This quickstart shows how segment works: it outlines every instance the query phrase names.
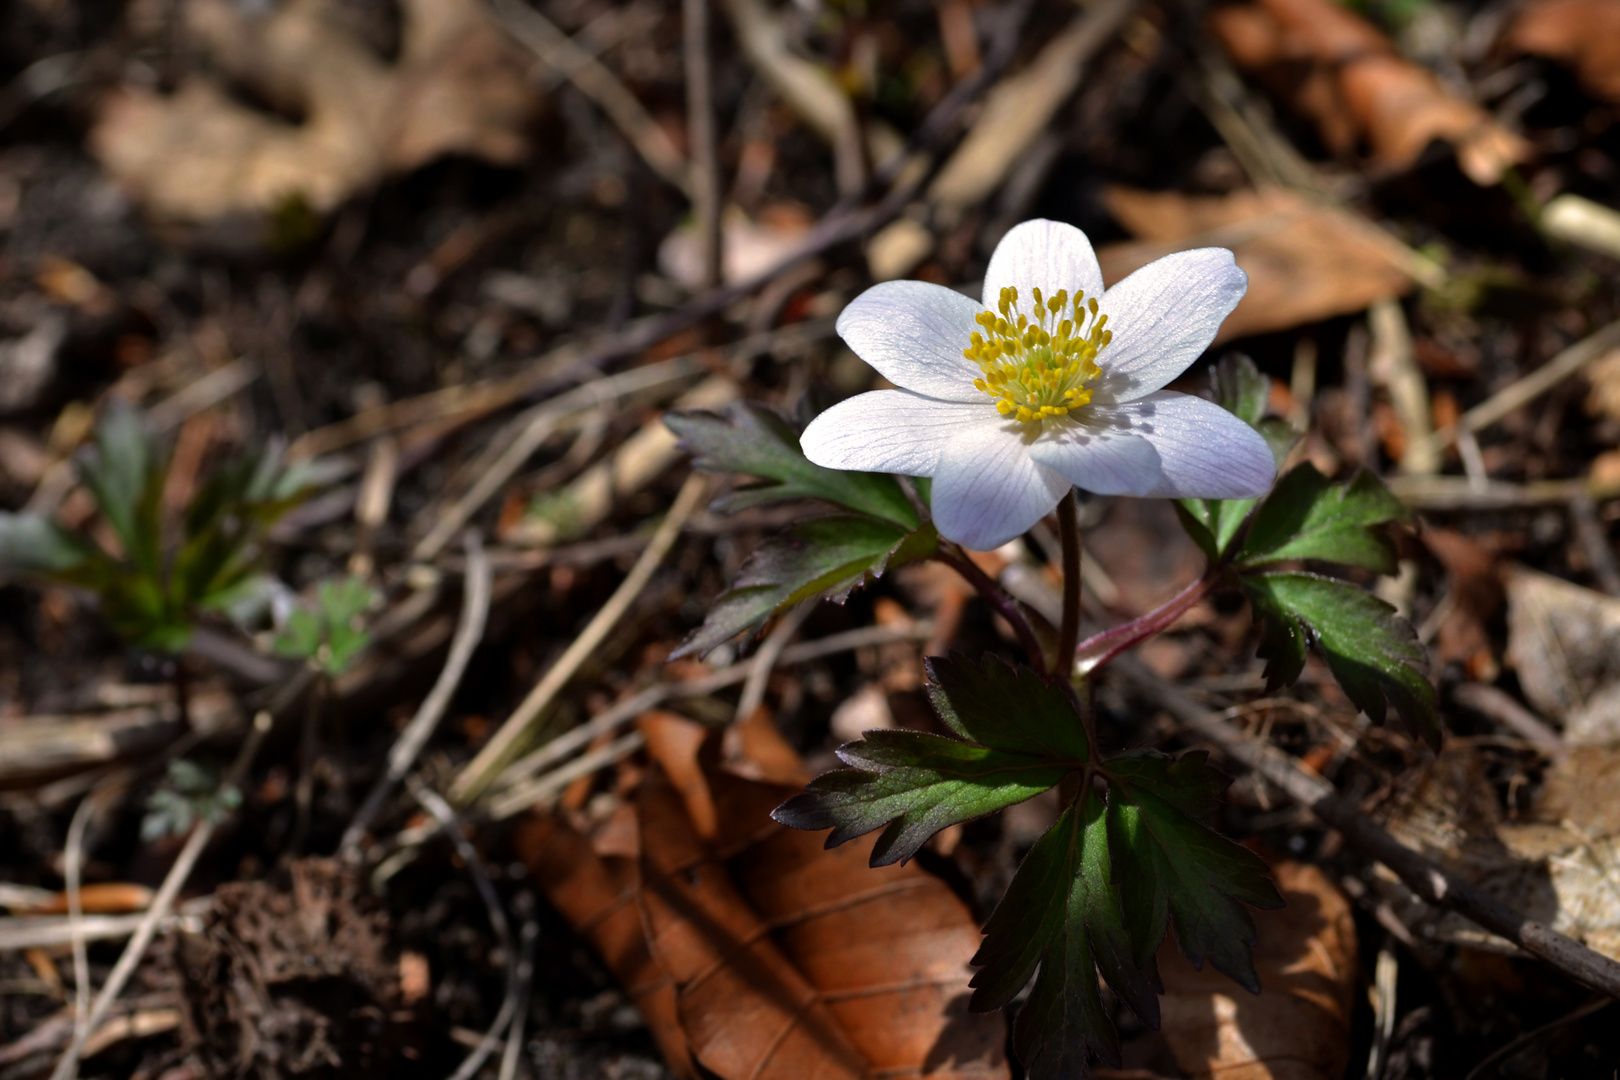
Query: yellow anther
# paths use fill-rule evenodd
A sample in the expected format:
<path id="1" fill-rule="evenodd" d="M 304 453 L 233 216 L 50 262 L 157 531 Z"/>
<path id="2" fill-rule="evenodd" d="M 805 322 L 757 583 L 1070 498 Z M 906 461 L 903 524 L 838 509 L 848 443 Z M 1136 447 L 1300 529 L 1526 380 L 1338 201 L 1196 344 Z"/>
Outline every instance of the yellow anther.
<path id="1" fill-rule="evenodd" d="M 963 355 L 978 365 L 983 377 L 974 381 L 974 387 L 995 399 L 998 412 L 1023 424 L 1063 417 L 1092 400 L 1092 391 L 1085 385 L 1101 374 L 1095 358 L 1112 340 L 1096 300 L 1075 289 L 1071 302 L 1069 290 L 1061 289 L 1049 296 L 1037 287 L 1029 290 L 1034 304 L 1028 312 L 1019 309 L 1017 287 L 1001 287 L 996 312 L 982 311 L 973 320 L 985 333 L 973 332 Z"/>

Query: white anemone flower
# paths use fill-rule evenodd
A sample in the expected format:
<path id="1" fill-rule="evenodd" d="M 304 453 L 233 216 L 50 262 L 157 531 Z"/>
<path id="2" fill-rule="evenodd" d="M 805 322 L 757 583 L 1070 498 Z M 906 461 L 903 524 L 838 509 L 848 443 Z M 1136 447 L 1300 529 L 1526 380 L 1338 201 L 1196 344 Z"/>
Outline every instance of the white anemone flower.
<path id="1" fill-rule="evenodd" d="M 1066 224 L 1036 219 L 1018 225 L 999 243 L 989 263 L 981 304 L 948 288 L 915 280 L 878 283 L 847 305 L 836 328 L 852 350 L 898 388 L 862 393 L 827 410 L 810 424 L 800 441 L 808 459 L 825 467 L 930 477 L 933 518 L 940 535 L 975 550 L 991 550 L 1025 532 L 1075 486 L 1098 494 L 1158 497 L 1248 498 L 1265 493 L 1275 474 L 1274 458 L 1265 440 L 1244 421 L 1203 398 L 1162 389 L 1202 354 L 1247 289 L 1247 277 L 1226 249 L 1210 248 L 1172 254 L 1144 267 L 1105 291 L 1097 258 L 1083 231 Z"/>

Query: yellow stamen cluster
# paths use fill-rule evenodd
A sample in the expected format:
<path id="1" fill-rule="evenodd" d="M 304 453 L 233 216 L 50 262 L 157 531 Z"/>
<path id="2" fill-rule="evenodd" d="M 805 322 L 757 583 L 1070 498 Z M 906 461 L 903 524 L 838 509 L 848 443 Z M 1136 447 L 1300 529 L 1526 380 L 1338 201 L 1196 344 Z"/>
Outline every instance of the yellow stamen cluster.
<path id="1" fill-rule="evenodd" d="M 984 377 L 975 380 L 973 386 L 995 398 L 999 413 L 1025 423 L 1060 417 L 1089 402 L 1093 393 L 1084 385 L 1101 374 L 1095 358 L 1111 341 L 1111 332 L 1106 329 L 1107 315 L 1098 315 L 1098 302 L 1076 289 L 1072 302 L 1066 289 L 1046 299 L 1039 288 L 1032 289 L 1035 320 L 1018 310 L 1018 289 L 1009 287 L 1001 289 L 998 314 L 986 311 L 975 318 L 985 333 L 973 332 L 964 355 L 979 365 Z"/>

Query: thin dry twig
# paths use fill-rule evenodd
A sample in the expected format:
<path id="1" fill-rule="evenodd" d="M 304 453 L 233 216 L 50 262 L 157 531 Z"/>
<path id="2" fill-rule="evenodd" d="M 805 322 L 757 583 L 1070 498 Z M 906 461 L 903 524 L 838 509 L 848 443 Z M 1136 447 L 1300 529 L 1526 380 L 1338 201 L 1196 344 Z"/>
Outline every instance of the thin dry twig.
<path id="1" fill-rule="evenodd" d="M 710 48 L 710 0 L 683 0 L 682 7 L 688 137 L 691 154 L 689 174 L 693 211 L 699 225 L 701 280 L 702 288 L 711 288 L 721 283 L 723 272 L 723 252 L 720 216 L 721 200 L 721 182 Z"/>
<path id="2" fill-rule="evenodd" d="M 707 478 L 693 473 L 685 482 L 668 513 L 648 545 L 614 594 L 484 747 L 458 775 L 450 791 L 451 797 L 464 805 L 481 792 L 529 734 L 564 687 L 622 617 L 649 582 L 700 501 L 707 486 Z"/>
<path id="3" fill-rule="evenodd" d="M 607 66 L 576 43 L 541 13 L 517 0 L 491 0 L 494 13 L 512 37 L 534 52 L 539 61 L 568 78 L 578 89 L 600 107 L 657 175 L 685 194 L 692 195 L 692 183 L 687 163 L 674 143 L 634 95 Z"/>
<path id="4" fill-rule="evenodd" d="M 519 994 L 517 958 L 514 954 L 510 923 L 478 850 L 466 837 L 454 809 L 436 791 L 410 777 L 406 782 L 412 794 L 423 808 L 434 818 L 438 829 L 443 831 L 466 866 L 486 907 L 491 925 L 507 967 L 507 990 L 502 1006 L 490 1028 L 453 1074 L 450 1080 L 471 1080 L 493 1051 L 514 1017 Z"/>
<path id="5" fill-rule="evenodd" d="M 740 695 L 735 715 L 737 721 L 745 720 L 763 703 L 770 675 L 788 643 L 817 605 L 813 602 L 800 604 L 786 614 L 770 632 L 756 654 Z"/>
<path id="6" fill-rule="evenodd" d="M 98 1030 L 121 991 L 144 955 L 153 937 L 212 835 L 216 824 L 204 818 L 197 823 L 146 912 L 98 995 L 82 1028 L 76 1031 L 74 1041 L 53 1072 L 51 1080 L 71 1080 L 75 1075 L 85 1043 L 85 1033 Z M 251 728 L 221 788 L 241 786 L 259 748 L 272 726 L 271 714 L 262 711 L 255 715 Z"/>
<path id="7" fill-rule="evenodd" d="M 1113 666 L 1142 694 L 1264 778 L 1327 825 L 1339 831 L 1352 846 L 1391 869 L 1409 889 L 1432 906 L 1452 910 L 1546 962 L 1579 983 L 1612 996 L 1620 996 L 1620 963 L 1596 952 L 1541 923 L 1503 905 L 1405 845 L 1359 811 L 1352 801 L 1342 798 L 1328 781 L 1308 770 L 1295 759 L 1267 743 L 1261 743 L 1161 679 L 1136 659 L 1122 656 Z"/>
<path id="8" fill-rule="evenodd" d="M 1620 346 L 1620 320 L 1607 325 L 1557 354 L 1552 360 L 1493 394 L 1485 401 L 1463 413 L 1456 422 L 1433 433 L 1427 440 L 1436 453 L 1457 438 L 1460 432 L 1478 432 L 1549 391 L 1590 363 Z"/>
<path id="9" fill-rule="evenodd" d="M 404 778 L 433 734 L 464 674 L 474 650 L 483 636 L 489 610 L 492 579 L 490 563 L 476 530 L 469 530 L 464 540 L 465 574 L 463 606 L 446 661 L 437 681 L 391 749 L 384 774 L 378 778 L 345 832 L 339 848 L 341 857 L 350 860 L 357 858 L 361 839 L 390 791 Z"/>
<path id="10" fill-rule="evenodd" d="M 678 383 L 703 370 L 693 361 L 678 358 L 595 380 L 533 408 L 527 416 L 511 427 L 512 441 L 497 452 L 488 466 L 479 470 L 474 486 L 448 507 L 432 517 L 433 526 L 412 550 L 412 557 L 420 562 L 433 559 L 465 524 L 511 478 L 569 415 L 589 412 L 615 402 L 628 395 Z"/>

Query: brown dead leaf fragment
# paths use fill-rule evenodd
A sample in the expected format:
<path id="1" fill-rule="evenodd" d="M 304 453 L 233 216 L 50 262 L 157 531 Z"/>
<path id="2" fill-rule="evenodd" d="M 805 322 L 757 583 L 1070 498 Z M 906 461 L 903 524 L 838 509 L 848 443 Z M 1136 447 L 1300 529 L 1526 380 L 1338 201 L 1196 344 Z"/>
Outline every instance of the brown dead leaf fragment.
<path id="1" fill-rule="evenodd" d="M 1504 37 L 1504 45 L 1510 51 L 1543 56 L 1572 67 L 1583 87 L 1597 98 L 1620 102 L 1620 3 L 1615 0 L 1541 0 L 1524 7 Z"/>
<path id="2" fill-rule="evenodd" d="M 261 213 L 299 197 L 317 212 L 324 212 L 388 174 L 408 171 L 448 152 L 475 155 L 497 163 L 514 164 L 527 153 L 526 129 L 535 105 L 523 57 L 490 20 L 478 0 L 403 0 L 401 56 L 389 65 L 346 27 L 331 0 L 292 0 L 267 14 L 252 15 L 228 0 L 191 0 L 184 9 L 187 28 L 229 80 L 248 86 L 304 120 L 295 124 L 236 102 L 219 79 L 193 74 L 170 97 L 128 84 L 105 98 L 88 144 L 106 168 L 161 218 L 196 223 L 238 212 Z"/>
<path id="3" fill-rule="evenodd" d="M 739 776 L 719 766 L 722 740 L 671 714 L 657 714 L 641 724 L 657 764 L 636 800 L 588 839 L 556 819 L 534 819 L 519 830 L 517 849 L 559 910 L 591 940 L 639 1006 L 674 1071 L 695 1076 L 694 1062 L 722 1077 L 829 1076 L 1007 1077 L 1002 1016 L 966 1013 L 968 962 L 980 940 L 972 915 L 942 882 L 914 866 L 869 869 L 870 840 L 827 851 L 821 836 L 789 830 L 769 820 L 769 811 L 798 788 Z M 771 744 L 770 762 L 754 764 L 762 774 L 783 774 L 783 746 L 757 733 L 742 740 L 743 754 L 761 743 Z M 708 841 L 693 823 L 693 813 L 715 822 Z"/>
<path id="4" fill-rule="evenodd" d="M 1581 747 L 1554 760 L 1525 824 L 1505 824 L 1489 779 L 1483 749 L 1461 743 L 1448 749 L 1408 781 L 1390 807 L 1388 826 L 1394 836 L 1469 881 L 1494 898 L 1612 958 L 1620 956 L 1620 834 L 1613 792 L 1620 770 L 1620 751 L 1612 747 Z M 1418 936 L 1505 953 L 1517 952 L 1511 944 L 1484 931 L 1460 915 L 1431 908 L 1382 869 L 1375 880 L 1397 916 Z"/>
<path id="5" fill-rule="evenodd" d="M 1152 261 L 1173 252 L 1213 246 L 1230 248 L 1250 279 L 1247 294 L 1217 333 L 1217 342 L 1286 328 L 1363 310 L 1376 301 L 1398 297 L 1413 288 L 1406 253 L 1375 228 L 1349 214 L 1282 189 L 1247 190 L 1223 196 L 1194 196 L 1171 192 L 1152 193 L 1113 185 L 1105 191 L 1105 201 L 1112 215 L 1140 241 L 1104 246 L 1098 253 L 1105 281 L 1110 285 Z"/>
<path id="6" fill-rule="evenodd" d="M 1255 913 L 1259 936 L 1253 954 L 1264 992 L 1255 997 L 1239 991 L 1228 978 L 1208 966 L 1196 971 L 1173 943 L 1167 942 L 1158 955 L 1164 985 L 1161 1030 L 1179 1066 L 1191 1077 L 1224 1080 L 1336 1080 L 1345 1075 L 1350 1049 L 1350 1026 L 1358 975 L 1357 940 L 1351 907 L 1339 889 L 1316 866 L 1272 859 L 1272 872 L 1286 902 L 1281 910 Z"/>
<path id="7" fill-rule="evenodd" d="M 1561 721 L 1567 745 L 1602 744 L 1620 740 L 1620 600 L 1526 567 L 1514 566 L 1505 578 L 1508 604 L 1508 660 L 1515 669 L 1527 700 L 1545 716 Z"/>
<path id="8" fill-rule="evenodd" d="M 1332 0 L 1253 0 L 1216 9 L 1209 18 L 1212 31 L 1239 67 L 1260 77 L 1276 95 L 1315 122 L 1326 147 L 1343 158 L 1365 151 L 1370 167 L 1385 173 L 1409 168 L 1431 141 L 1440 140 L 1454 145 L 1461 170 L 1479 185 L 1495 184 L 1507 168 L 1527 159 L 1531 150 L 1525 141 L 1502 126 L 1479 106 L 1451 90 L 1432 72 L 1399 56 L 1393 43 L 1374 26 Z"/>

